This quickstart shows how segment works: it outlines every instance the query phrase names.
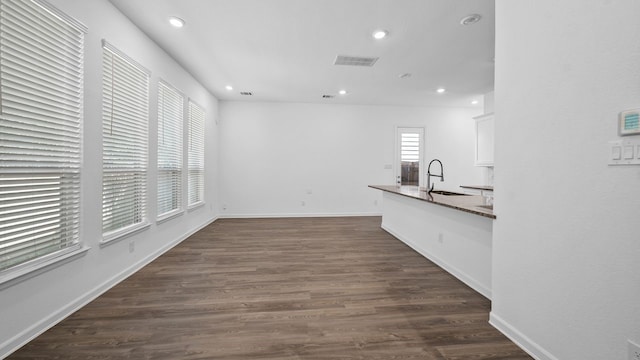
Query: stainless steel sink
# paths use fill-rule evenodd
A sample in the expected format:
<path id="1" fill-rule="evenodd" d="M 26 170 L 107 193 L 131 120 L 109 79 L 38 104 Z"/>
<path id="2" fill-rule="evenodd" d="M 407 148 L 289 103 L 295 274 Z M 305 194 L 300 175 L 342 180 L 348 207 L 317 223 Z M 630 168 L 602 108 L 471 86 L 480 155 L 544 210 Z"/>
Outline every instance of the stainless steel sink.
<path id="1" fill-rule="evenodd" d="M 435 190 L 430 193 L 435 194 L 450 196 L 469 196 L 469 194 L 460 193 L 447 191 L 441 190 Z"/>

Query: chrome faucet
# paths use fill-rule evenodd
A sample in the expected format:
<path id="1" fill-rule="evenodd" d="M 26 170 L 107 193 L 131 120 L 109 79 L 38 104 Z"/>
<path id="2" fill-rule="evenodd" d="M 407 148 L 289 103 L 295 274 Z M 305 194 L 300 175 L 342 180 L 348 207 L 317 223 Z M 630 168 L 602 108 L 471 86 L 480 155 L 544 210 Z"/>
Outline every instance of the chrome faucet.
<path id="1" fill-rule="evenodd" d="M 440 160 L 436 159 L 434 159 L 429 163 L 427 173 L 427 193 L 429 194 L 433 191 L 434 185 L 435 184 L 431 184 L 430 178 L 433 176 L 434 177 L 439 177 L 441 182 L 445 181 L 444 180 L 444 173 L 443 166 Z M 441 171 L 440 175 L 435 175 L 430 173 L 430 168 L 433 162 L 438 162 L 440 165 Z"/>

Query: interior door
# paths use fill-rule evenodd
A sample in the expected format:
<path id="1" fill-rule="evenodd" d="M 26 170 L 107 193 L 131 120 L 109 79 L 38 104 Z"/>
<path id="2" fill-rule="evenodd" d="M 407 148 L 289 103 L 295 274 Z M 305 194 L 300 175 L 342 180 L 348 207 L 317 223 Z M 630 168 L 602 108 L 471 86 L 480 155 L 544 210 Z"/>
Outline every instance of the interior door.
<path id="1" fill-rule="evenodd" d="M 418 127 L 398 127 L 396 131 L 396 184 L 404 186 L 423 186 L 424 160 L 424 128 Z"/>

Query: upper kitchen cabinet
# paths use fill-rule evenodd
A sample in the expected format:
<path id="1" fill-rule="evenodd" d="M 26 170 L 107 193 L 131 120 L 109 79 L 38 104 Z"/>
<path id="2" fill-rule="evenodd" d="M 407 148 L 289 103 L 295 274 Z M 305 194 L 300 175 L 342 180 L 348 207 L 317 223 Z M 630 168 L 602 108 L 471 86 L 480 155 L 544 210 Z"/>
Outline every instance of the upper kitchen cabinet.
<path id="1" fill-rule="evenodd" d="M 474 117 L 476 133 L 475 166 L 494 166 L 494 113 L 489 113 L 480 116 Z"/>

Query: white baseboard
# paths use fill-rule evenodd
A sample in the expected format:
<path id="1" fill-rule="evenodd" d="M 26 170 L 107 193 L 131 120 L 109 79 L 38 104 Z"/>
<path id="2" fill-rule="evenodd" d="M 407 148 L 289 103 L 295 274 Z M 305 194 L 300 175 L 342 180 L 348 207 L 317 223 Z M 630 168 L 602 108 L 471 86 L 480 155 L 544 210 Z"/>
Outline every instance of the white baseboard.
<path id="1" fill-rule="evenodd" d="M 136 263 L 120 272 L 101 284 L 90 290 L 66 306 L 53 313 L 0 345 L 0 359 L 3 359 L 57 324 L 101 295 L 113 287 L 138 271 L 198 231 L 210 224 L 216 221 L 219 217 L 215 217 L 206 221 L 192 230 L 161 248 L 150 254 Z"/>
<path id="2" fill-rule="evenodd" d="M 419 247 L 415 244 L 387 225 L 382 222 L 381 228 L 407 245 L 420 254 L 451 274 L 464 283 L 491 301 L 491 289 L 482 284 L 469 275 L 429 252 Z"/>
<path id="3" fill-rule="evenodd" d="M 558 360 L 558 358 L 554 356 L 539 345 L 505 321 L 499 316 L 492 311 L 490 315 L 489 323 L 531 356 L 537 360 Z"/>
<path id="4" fill-rule="evenodd" d="M 357 217 L 378 216 L 382 216 L 382 213 L 274 213 L 272 214 L 220 214 L 220 218 L 291 218 L 326 217 Z"/>

